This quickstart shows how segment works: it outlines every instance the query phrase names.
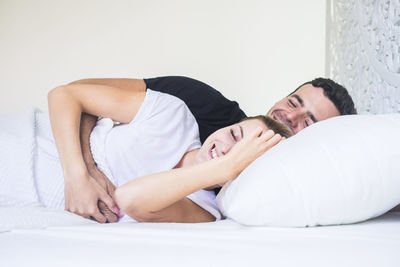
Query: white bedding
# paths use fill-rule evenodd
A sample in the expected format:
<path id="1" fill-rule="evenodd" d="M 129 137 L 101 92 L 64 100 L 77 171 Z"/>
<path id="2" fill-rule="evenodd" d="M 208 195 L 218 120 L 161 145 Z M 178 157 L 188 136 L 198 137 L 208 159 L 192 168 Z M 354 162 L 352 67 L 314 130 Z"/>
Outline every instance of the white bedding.
<path id="1" fill-rule="evenodd" d="M 53 210 L 45 208 L 37 203 L 37 197 L 34 191 L 29 194 L 20 194 L 29 197 L 12 199 L 4 187 L 17 181 L 8 179 L 7 184 L 3 184 L 0 191 L 0 266 L 32 266 L 67 266 L 126 266 L 296 266 L 360 266 L 364 267 L 375 266 L 400 266 L 400 212 L 393 212 L 363 223 L 340 226 L 305 228 L 250 227 L 241 225 L 229 220 L 199 224 L 157 223 L 136 223 L 130 222 L 101 225 L 61 210 Z M 25 168 L 15 169 L 18 173 L 1 172 L 9 177 L 25 176 L 31 181 L 32 171 L 29 157 L 19 159 Z M 7 161 L 12 159 L 7 157 L 0 164 L 2 169 L 6 171 Z M 30 139 L 17 144 L 32 147 Z M 1 131 L 4 136 L 8 131 Z"/>
<path id="2" fill-rule="evenodd" d="M 60 211 L 54 211 L 31 205 L 20 205 L 15 207 L 0 207 L 0 227 L 3 231 L 0 235 L 0 266 L 119 266 L 123 265 L 140 266 L 364 266 L 400 266 L 399 254 L 400 250 L 400 212 L 391 212 L 372 220 L 357 224 L 339 226 L 304 228 L 249 227 L 240 225 L 230 220 L 224 220 L 211 223 L 190 224 L 168 223 L 135 223 L 99 224 L 82 219 L 75 215 Z M 8 213 L 9 219 L 4 220 Z M 13 224 L 13 215 L 16 219 Z"/>

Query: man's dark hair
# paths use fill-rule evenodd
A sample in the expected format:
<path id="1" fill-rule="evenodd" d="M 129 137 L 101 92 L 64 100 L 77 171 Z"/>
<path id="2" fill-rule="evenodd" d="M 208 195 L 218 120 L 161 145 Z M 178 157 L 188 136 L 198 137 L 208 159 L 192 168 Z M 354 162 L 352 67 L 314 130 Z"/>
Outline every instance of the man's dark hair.
<path id="1" fill-rule="evenodd" d="M 313 80 L 300 85 L 295 91 L 293 91 L 290 95 L 294 93 L 301 87 L 307 84 L 311 84 L 312 86 L 322 88 L 325 96 L 329 98 L 329 99 L 335 106 L 338 110 L 341 116 L 342 115 L 357 114 L 356 107 L 355 109 L 354 103 L 346 88 L 330 79 L 324 78 L 317 78 Z"/>

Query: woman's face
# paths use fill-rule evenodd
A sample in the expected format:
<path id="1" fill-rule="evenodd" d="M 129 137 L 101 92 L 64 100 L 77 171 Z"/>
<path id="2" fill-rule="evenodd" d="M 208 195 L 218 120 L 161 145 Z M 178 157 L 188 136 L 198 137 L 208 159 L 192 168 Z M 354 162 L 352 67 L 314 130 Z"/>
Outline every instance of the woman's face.
<path id="1" fill-rule="evenodd" d="M 220 157 L 228 153 L 233 146 L 244 137 L 249 134 L 257 128 L 260 127 L 263 129 L 263 132 L 268 130 L 268 127 L 261 120 L 257 119 L 249 119 L 221 129 L 215 132 L 206 139 L 196 156 L 196 162 L 202 162 L 213 159 L 213 158 Z"/>

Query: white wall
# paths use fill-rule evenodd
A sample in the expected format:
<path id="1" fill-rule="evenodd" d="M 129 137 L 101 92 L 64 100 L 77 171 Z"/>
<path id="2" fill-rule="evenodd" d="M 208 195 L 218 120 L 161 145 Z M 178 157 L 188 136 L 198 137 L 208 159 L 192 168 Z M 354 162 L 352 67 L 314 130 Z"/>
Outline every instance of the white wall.
<path id="1" fill-rule="evenodd" d="M 238 1 L 228 0 L 168 0 L 99 1 L 95 0 L 0 0 L 0 114 L 18 111 L 31 106 L 37 106 L 47 111 L 46 95 L 48 91 L 58 85 L 77 79 L 89 77 L 149 77 L 167 75 L 184 75 L 199 79 L 217 88 L 230 99 L 238 100 L 243 108 L 249 115 L 266 112 L 267 108 L 302 82 L 324 74 L 325 54 L 325 0 L 287 0 L 283 1 L 267 0 Z"/>

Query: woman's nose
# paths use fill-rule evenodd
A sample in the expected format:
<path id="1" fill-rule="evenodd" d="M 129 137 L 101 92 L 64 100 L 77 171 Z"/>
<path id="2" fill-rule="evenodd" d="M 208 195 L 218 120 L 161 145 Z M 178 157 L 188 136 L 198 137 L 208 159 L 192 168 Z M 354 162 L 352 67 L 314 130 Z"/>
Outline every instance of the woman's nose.
<path id="1" fill-rule="evenodd" d="M 221 152 L 223 156 L 224 155 L 230 151 L 235 144 L 234 142 L 227 142 L 223 144 L 221 148 Z"/>

